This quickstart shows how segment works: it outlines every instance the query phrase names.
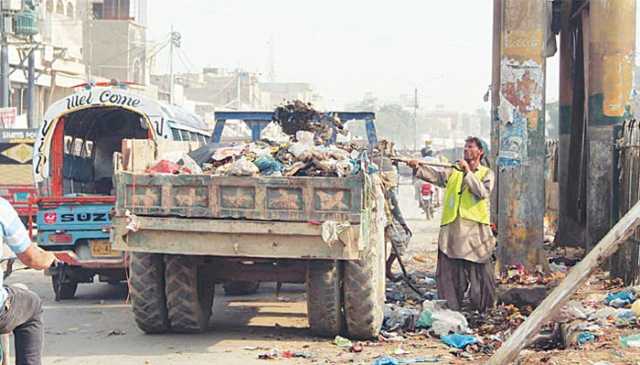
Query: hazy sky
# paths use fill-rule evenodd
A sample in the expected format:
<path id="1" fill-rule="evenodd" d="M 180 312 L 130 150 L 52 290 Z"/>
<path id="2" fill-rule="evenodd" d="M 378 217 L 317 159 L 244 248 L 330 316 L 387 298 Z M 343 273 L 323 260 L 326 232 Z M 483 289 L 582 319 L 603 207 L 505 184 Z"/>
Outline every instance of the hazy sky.
<path id="1" fill-rule="evenodd" d="M 177 71 L 198 71 L 205 65 L 233 69 L 237 67 L 263 73 L 266 81 L 269 53 L 269 39 L 274 39 L 276 81 L 311 82 L 324 98 L 327 107 L 340 107 L 345 103 L 360 99 L 366 92 L 372 92 L 381 99 L 397 99 L 402 94 L 412 94 L 414 88 L 418 87 L 422 106 L 428 109 L 438 104 L 469 111 L 489 105 L 481 100 L 491 80 L 491 56 L 492 0 L 404 0 L 395 2 L 379 0 L 324 0 L 320 1 L 288 0 L 184 0 L 177 2 L 149 1 L 149 40 L 161 40 L 168 34 L 172 24 L 182 35 L 182 50 L 186 65 L 178 58 L 176 62 Z M 557 58 L 549 60 L 547 80 L 547 101 L 557 100 Z M 157 63 L 157 70 L 167 72 L 167 53 L 162 53 Z"/>

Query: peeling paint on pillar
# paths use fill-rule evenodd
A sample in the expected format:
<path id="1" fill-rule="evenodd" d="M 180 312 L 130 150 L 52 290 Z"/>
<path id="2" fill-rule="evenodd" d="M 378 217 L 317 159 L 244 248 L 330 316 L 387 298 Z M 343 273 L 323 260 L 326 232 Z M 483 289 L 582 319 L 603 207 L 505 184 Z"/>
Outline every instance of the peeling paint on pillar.
<path id="1" fill-rule="evenodd" d="M 544 52 L 545 42 L 547 2 L 535 0 L 504 0 L 503 7 L 502 45 L 500 64 L 500 104 L 498 108 L 499 146 L 497 166 L 499 183 L 498 257 L 500 266 L 521 263 L 530 268 L 544 263 L 542 252 L 544 206 L 545 202 L 544 187 L 545 142 L 544 133 L 544 117 L 545 63 Z"/>
<path id="2" fill-rule="evenodd" d="M 615 141 L 614 126 L 621 125 L 624 119 L 628 117 L 632 87 L 636 29 L 636 0 L 591 0 L 589 11 L 589 82 L 587 142 L 588 140 L 587 187 L 587 248 L 589 249 L 606 234 L 613 224 L 611 213 L 614 207 L 612 196 L 613 182 L 615 167 L 613 163 L 613 148 Z"/>

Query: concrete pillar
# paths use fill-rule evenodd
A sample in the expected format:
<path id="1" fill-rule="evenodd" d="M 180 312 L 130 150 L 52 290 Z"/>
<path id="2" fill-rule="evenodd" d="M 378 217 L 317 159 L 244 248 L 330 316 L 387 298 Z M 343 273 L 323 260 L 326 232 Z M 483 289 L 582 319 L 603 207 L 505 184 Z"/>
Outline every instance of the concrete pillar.
<path id="1" fill-rule="evenodd" d="M 573 1 L 566 1 L 562 3 L 560 44 L 559 116 L 558 172 L 559 194 L 558 232 L 556 232 L 555 243 L 561 245 L 580 246 L 584 245 L 584 233 L 582 227 L 574 218 L 577 214 L 571 214 L 568 202 L 569 189 L 573 189 L 577 186 L 575 173 L 577 166 L 570 162 L 571 134 L 572 115 L 573 111 L 572 106 L 574 95 L 574 66 L 572 58 L 575 51 L 572 41 L 570 18 L 575 8 Z"/>
<path id="2" fill-rule="evenodd" d="M 591 249 L 608 231 L 612 225 L 612 213 L 615 208 L 612 194 L 614 187 L 614 127 L 621 125 L 624 119 L 629 116 L 630 99 L 632 88 L 635 50 L 636 0 L 590 0 L 588 37 L 589 41 L 589 77 L 587 90 L 588 104 L 587 148 L 588 152 L 587 175 L 587 249 Z"/>
<path id="3" fill-rule="evenodd" d="M 493 16 L 492 65 L 491 107 L 491 147 L 490 154 L 492 165 L 497 161 L 499 146 L 499 132 L 498 111 L 500 100 L 500 70 L 501 48 L 502 5 L 502 0 L 494 0 Z M 498 199 L 499 183 L 496 178 L 496 184 L 491 199 L 491 222 L 498 222 Z"/>
<path id="4" fill-rule="evenodd" d="M 543 220 L 545 208 L 544 168 L 545 160 L 545 61 L 544 55 L 547 26 L 547 6 L 552 6 L 547 1 L 531 0 L 503 0 L 500 78 L 500 103 L 498 111 L 499 145 L 497 168 L 499 187 L 498 227 L 499 231 L 498 266 L 521 263 L 530 269 L 545 262 L 542 248 L 543 242 Z"/>

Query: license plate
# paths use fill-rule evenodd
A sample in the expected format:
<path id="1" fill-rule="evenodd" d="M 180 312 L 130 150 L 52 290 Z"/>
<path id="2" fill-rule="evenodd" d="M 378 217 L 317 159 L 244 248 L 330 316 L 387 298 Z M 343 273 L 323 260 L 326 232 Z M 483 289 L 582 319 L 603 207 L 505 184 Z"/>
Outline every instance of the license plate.
<path id="1" fill-rule="evenodd" d="M 14 200 L 17 202 L 27 202 L 29 197 L 29 193 L 27 192 L 20 192 L 14 194 Z"/>
<path id="2" fill-rule="evenodd" d="M 116 257 L 121 255 L 121 252 L 112 250 L 111 243 L 107 241 L 101 240 L 95 240 L 89 242 L 91 255 L 95 257 Z"/>

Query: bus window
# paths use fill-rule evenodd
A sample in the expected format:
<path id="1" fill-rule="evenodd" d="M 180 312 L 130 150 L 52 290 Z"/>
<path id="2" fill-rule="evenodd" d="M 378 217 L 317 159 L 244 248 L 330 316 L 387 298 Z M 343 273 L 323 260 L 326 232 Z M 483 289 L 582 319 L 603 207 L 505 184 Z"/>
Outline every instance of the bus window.
<path id="1" fill-rule="evenodd" d="M 69 136 L 64 136 L 64 154 L 70 154 L 72 153 L 73 137 Z"/>
<path id="2" fill-rule="evenodd" d="M 191 141 L 198 142 L 200 142 L 199 138 L 197 133 L 193 132 L 190 132 Z"/>
<path id="3" fill-rule="evenodd" d="M 75 138 L 74 141 L 73 145 L 73 149 L 71 152 L 72 155 L 81 157 L 82 156 L 82 152 L 84 140 L 80 138 Z"/>
<path id="4" fill-rule="evenodd" d="M 171 129 L 174 141 L 181 141 L 180 131 L 178 129 L 172 128 Z"/>
<path id="5" fill-rule="evenodd" d="M 190 141 L 190 137 L 189 132 L 184 130 L 180 130 L 181 136 L 181 140 L 184 141 Z"/>
<path id="6" fill-rule="evenodd" d="M 199 136 L 201 143 L 206 144 L 207 142 L 207 136 L 203 135 L 199 135 Z"/>
<path id="7" fill-rule="evenodd" d="M 94 145 L 93 141 L 86 141 L 85 144 L 85 149 L 86 155 L 84 155 L 88 158 L 93 158 L 93 149 Z"/>

